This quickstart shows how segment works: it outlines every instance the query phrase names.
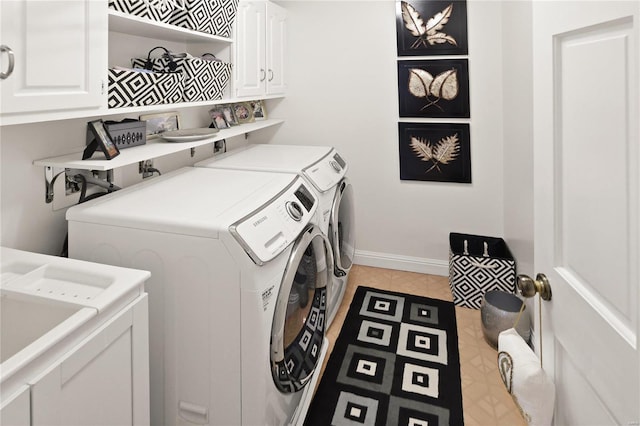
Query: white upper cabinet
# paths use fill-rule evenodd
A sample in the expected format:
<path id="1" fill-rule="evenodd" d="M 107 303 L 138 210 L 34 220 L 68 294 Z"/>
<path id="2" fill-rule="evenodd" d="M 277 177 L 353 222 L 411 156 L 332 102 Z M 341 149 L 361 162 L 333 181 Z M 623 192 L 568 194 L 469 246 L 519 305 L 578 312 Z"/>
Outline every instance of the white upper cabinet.
<path id="1" fill-rule="evenodd" d="M 286 10 L 270 2 L 258 1 L 240 1 L 238 8 L 236 27 L 236 55 L 235 68 L 236 72 L 235 93 L 237 97 L 260 96 L 278 94 L 283 94 L 286 90 L 286 25 L 287 17 Z"/>
<path id="2" fill-rule="evenodd" d="M 0 43 L 3 47 L 0 57 L 1 72 L 6 73 L 0 81 L 1 114 L 3 122 L 31 121 L 25 118 L 16 120 L 15 115 L 33 117 L 55 111 L 98 109 L 106 103 L 106 85 L 108 30 L 107 1 L 78 0 L 48 1 L 16 0 L 0 2 Z M 12 55 L 14 64 L 13 71 L 8 73 Z"/>

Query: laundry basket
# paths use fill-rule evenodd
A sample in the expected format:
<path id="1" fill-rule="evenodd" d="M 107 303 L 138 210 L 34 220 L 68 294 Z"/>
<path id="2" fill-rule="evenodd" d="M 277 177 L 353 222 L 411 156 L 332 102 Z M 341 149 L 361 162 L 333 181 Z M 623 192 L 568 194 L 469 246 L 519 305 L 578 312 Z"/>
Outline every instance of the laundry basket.
<path id="1" fill-rule="evenodd" d="M 502 238 L 456 233 L 450 233 L 449 240 L 450 245 L 449 258 L 449 281 L 455 305 L 476 309 L 480 309 L 485 292 L 492 290 L 500 290 L 510 293 L 515 293 L 516 269 L 515 261 L 505 242 Z"/>

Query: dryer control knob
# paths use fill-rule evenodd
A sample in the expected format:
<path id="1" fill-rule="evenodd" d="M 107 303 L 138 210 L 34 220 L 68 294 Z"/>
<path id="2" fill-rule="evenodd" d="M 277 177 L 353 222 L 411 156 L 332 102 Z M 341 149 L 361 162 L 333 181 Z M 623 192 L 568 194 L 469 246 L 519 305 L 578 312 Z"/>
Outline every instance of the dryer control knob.
<path id="1" fill-rule="evenodd" d="M 296 221 L 300 221 L 302 218 L 304 213 L 303 213 L 302 209 L 298 203 L 296 202 L 287 202 L 285 205 L 287 212 L 291 218 L 295 220 Z"/>
<path id="2" fill-rule="evenodd" d="M 330 164 L 336 172 L 340 172 L 342 169 L 340 165 L 335 160 L 331 160 L 330 163 Z"/>

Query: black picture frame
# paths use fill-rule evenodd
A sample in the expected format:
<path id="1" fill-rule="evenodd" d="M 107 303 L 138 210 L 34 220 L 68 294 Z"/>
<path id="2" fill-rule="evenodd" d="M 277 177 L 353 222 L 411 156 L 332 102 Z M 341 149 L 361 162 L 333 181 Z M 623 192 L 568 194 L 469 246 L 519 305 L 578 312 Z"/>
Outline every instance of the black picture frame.
<path id="1" fill-rule="evenodd" d="M 406 180 L 441 182 L 471 183 L 470 127 L 468 123 L 418 123 L 400 122 L 398 126 L 399 132 L 399 148 L 400 180 Z"/>
<path id="2" fill-rule="evenodd" d="M 398 56 L 464 55 L 468 55 L 467 4 L 466 0 L 409 0 L 396 2 L 396 27 Z M 431 18 L 442 20 L 443 16 L 445 22 L 428 28 Z M 404 20 L 403 11 L 407 17 L 408 23 Z"/>
<path id="3" fill-rule="evenodd" d="M 469 80 L 468 59 L 406 60 L 398 61 L 398 81 L 399 117 L 452 118 L 470 118 Z"/>
<path id="4" fill-rule="evenodd" d="M 88 129 L 88 133 L 91 137 L 91 141 L 89 141 L 83 155 L 83 160 L 91 157 L 98 148 L 104 153 L 106 160 L 110 160 L 121 154 L 116 144 L 114 143 L 104 125 L 103 120 L 99 119 L 91 121 L 87 122 Z"/>

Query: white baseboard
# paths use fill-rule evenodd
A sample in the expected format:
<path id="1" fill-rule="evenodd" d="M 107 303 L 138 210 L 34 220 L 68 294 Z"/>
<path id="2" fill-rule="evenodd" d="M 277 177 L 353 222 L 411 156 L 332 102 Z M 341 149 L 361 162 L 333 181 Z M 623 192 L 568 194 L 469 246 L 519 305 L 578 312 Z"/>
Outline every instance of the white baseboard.
<path id="1" fill-rule="evenodd" d="M 354 263 L 359 265 L 391 269 L 414 272 L 443 276 L 448 276 L 449 272 L 449 265 L 448 261 L 439 260 L 398 255 L 389 253 L 385 253 L 355 250 Z"/>

